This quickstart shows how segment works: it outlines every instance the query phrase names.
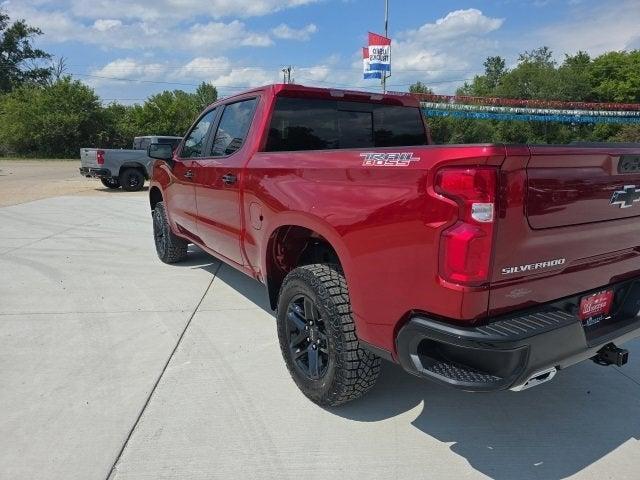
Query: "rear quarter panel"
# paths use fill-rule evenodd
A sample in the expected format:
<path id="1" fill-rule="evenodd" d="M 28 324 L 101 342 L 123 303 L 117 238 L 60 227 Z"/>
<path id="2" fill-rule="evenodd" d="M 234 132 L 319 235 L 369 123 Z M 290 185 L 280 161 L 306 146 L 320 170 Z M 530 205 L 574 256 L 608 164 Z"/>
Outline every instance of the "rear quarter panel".
<path id="1" fill-rule="evenodd" d="M 143 166 L 149 175 L 150 171 L 150 163 L 152 159 L 149 158 L 145 150 L 129 150 L 109 149 L 105 151 L 105 163 L 104 168 L 108 168 L 111 172 L 113 176 L 119 176 L 122 166 L 128 164 L 138 164 Z"/>
<path id="2" fill-rule="evenodd" d="M 244 242 L 247 259 L 259 278 L 264 278 L 267 247 L 271 234 L 281 225 L 299 225 L 315 231 L 327 239 L 337 251 L 346 275 L 359 338 L 391 352 L 397 327 L 412 309 L 454 318 L 473 319 L 486 315 L 489 291 L 482 289 L 450 289 L 440 285 L 437 269 L 439 233 L 455 220 L 458 206 L 433 192 L 434 170 L 443 165 L 471 165 L 500 164 L 504 157 L 504 146 L 436 146 L 374 149 L 378 152 L 410 152 L 421 159 L 405 167 L 375 167 L 363 165 L 362 150 L 257 153 L 253 156 L 245 173 L 243 206 L 245 218 L 250 219 L 257 205 L 264 218 L 259 231 L 248 220 Z"/>

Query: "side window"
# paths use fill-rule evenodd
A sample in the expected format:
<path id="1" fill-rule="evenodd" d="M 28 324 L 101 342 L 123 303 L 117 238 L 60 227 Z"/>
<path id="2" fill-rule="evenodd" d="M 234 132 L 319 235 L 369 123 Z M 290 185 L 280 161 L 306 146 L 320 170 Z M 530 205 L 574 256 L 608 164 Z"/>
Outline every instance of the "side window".
<path id="1" fill-rule="evenodd" d="M 230 155 L 240 149 L 243 144 L 251 123 L 255 109 L 257 98 L 238 102 L 227 105 L 223 112 L 212 147 L 211 156 L 216 157 Z"/>
<path id="2" fill-rule="evenodd" d="M 208 132 L 215 117 L 215 109 L 208 112 L 202 117 L 189 134 L 186 139 L 180 155 L 183 158 L 194 158 L 203 156 L 204 145 L 206 142 Z"/>

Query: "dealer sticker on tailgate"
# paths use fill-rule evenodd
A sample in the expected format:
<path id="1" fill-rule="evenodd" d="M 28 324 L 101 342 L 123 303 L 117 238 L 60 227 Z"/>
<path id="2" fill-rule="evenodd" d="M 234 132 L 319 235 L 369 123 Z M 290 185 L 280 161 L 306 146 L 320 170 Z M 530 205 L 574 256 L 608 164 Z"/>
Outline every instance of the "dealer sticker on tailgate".
<path id="1" fill-rule="evenodd" d="M 580 318 L 584 326 L 586 327 L 594 325 L 598 323 L 608 316 L 611 310 L 613 299 L 613 290 L 606 290 L 582 298 L 580 302 L 579 311 Z"/>

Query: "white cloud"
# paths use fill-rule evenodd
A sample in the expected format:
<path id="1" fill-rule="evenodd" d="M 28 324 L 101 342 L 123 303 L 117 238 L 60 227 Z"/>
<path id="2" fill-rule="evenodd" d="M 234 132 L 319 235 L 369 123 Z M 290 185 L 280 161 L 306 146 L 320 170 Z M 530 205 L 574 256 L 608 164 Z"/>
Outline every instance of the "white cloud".
<path id="1" fill-rule="evenodd" d="M 170 20 L 166 22 L 135 20 L 124 21 L 116 18 L 99 18 L 89 24 L 72 17 L 66 12 L 56 11 L 48 12 L 28 7 L 9 4 L 12 8 L 9 12 L 13 18 L 27 18 L 30 24 L 39 27 L 45 34 L 44 39 L 50 42 L 78 41 L 84 44 L 90 44 L 121 49 L 137 49 L 191 50 L 195 48 L 213 48 L 217 50 L 227 50 L 239 47 L 268 47 L 274 44 L 269 33 L 250 30 L 242 21 L 196 23 L 187 28 Z"/>
<path id="2" fill-rule="evenodd" d="M 101 32 L 110 30 L 122 26 L 122 22 L 120 20 L 108 19 L 99 19 L 94 22 L 93 27 L 96 30 Z"/>
<path id="3" fill-rule="evenodd" d="M 582 7 L 575 8 L 569 21 L 555 22 L 532 35 L 531 41 L 537 41 L 539 45 L 549 45 L 558 56 L 566 53 L 574 53 L 580 50 L 586 51 L 592 55 L 598 55 L 607 51 L 629 49 L 639 46 L 638 31 L 638 25 L 640 25 L 640 2 L 636 0 L 625 0 L 613 2 L 607 2 L 599 7 L 586 9 Z"/>
<path id="4" fill-rule="evenodd" d="M 93 19 L 109 17 L 123 19 L 156 20 L 171 18 L 182 19 L 191 19 L 201 16 L 219 19 L 225 17 L 248 17 L 265 15 L 277 11 L 313 3 L 320 0 L 100 0 L 96 1 L 78 0 L 63 0 L 59 3 L 66 4 L 64 10 L 70 10 L 75 16 Z"/>
<path id="5" fill-rule="evenodd" d="M 312 23 L 305 26 L 301 28 L 297 29 L 291 27 L 283 23 L 272 29 L 272 34 L 277 38 L 291 40 L 295 40 L 306 41 L 310 39 L 313 34 L 317 33 L 318 29 L 316 25 Z"/>
<path id="6" fill-rule="evenodd" d="M 236 46 L 267 47 L 273 44 L 271 38 L 266 34 L 248 31 L 243 23 L 237 20 L 235 20 L 227 24 L 220 22 L 210 22 L 206 24 L 196 24 L 190 28 L 184 39 L 190 47 L 203 48 L 201 47 L 214 48 L 230 48 Z"/>
<path id="7" fill-rule="evenodd" d="M 487 34 L 500 28 L 504 22 L 504 19 L 487 17 L 480 10 L 474 9 L 468 9 L 466 10 L 457 10 L 449 13 L 444 17 L 439 19 L 434 23 L 429 23 L 425 24 L 416 30 L 411 30 L 401 33 L 399 37 L 408 42 L 439 42 L 465 36 L 478 36 Z"/>
<path id="8" fill-rule="evenodd" d="M 167 62 L 146 63 L 130 58 L 125 58 L 112 61 L 100 68 L 92 70 L 85 82 L 96 88 L 104 88 L 122 85 L 123 80 L 142 80 L 146 82 L 165 82 L 167 88 L 172 88 L 171 85 L 182 88 L 186 86 L 194 86 L 201 82 L 208 82 L 221 89 L 223 93 L 273 83 L 278 80 L 279 72 L 270 70 L 260 67 L 251 67 L 234 64 L 228 57 L 197 57 L 183 64 L 174 64 Z"/>
<path id="9" fill-rule="evenodd" d="M 437 91 L 452 92 L 460 84 L 481 69 L 483 59 L 497 50 L 497 43 L 490 39 L 490 34 L 499 29 L 504 24 L 504 19 L 486 16 L 478 9 L 455 10 L 432 23 L 427 23 L 416 29 L 409 30 L 398 33 L 398 40 L 392 43 L 392 62 L 393 76 L 389 83 L 396 84 L 410 83 L 420 80 L 429 84 Z"/>
<path id="10" fill-rule="evenodd" d="M 90 82 L 97 84 L 108 83 L 105 81 L 113 81 L 113 79 L 139 79 L 152 80 L 162 78 L 168 73 L 168 65 L 160 63 L 141 63 L 131 58 L 126 58 L 113 61 L 98 69 L 93 70 L 90 74 L 99 77 L 104 77 Z"/>

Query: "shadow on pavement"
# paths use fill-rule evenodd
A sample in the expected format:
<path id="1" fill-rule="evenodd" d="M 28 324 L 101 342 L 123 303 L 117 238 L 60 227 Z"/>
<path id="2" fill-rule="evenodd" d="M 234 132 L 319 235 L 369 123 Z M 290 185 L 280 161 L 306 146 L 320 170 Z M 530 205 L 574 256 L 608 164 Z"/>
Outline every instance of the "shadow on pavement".
<path id="1" fill-rule="evenodd" d="M 553 382 L 520 393 L 508 392 L 473 394 L 438 385 L 407 374 L 398 366 L 385 361 L 377 386 L 362 399 L 329 411 L 333 414 L 357 422 L 378 422 L 390 419 L 415 409 L 417 417 L 410 423 L 425 434 L 448 445 L 451 451 L 466 459 L 474 469 L 494 479 L 560 479 L 577 473 L 631 440 L 640 438 L 640 388 L 610 367 L 599 367 L 587 362 L 560 373 Z M 218 261 L 198 248 L 193 249 L 189 261 L 180 265 L 203 268 L 213 274 L 217 269 L 217 277 L 240 294 L 272 315 L 265 288 L 262 284 L 225 265 L 218 270 Z"/>
<path id="2" fill-rule="evenodd" d="M 136 192 L 131 192 L 123 190 L 122 188 L 112 189 L 105 187 L 98 187 L 94 189 L 95 191 L 112 193 L 115 194 L 134 193 L 141 192 L 145 192 L 149 190 L 149 186 L 144 186 L 142 189 Z"/>
<path id="3" fill-rule="evenodd" d="M 625 379 L 611 368 L 606 369 L 587 363 L 560 373 L 554 382 L 521 393 L 505 392 L 478 394 L 467 393 L 431 383 L 405 373 L 399 366 L 384 361 L 382 375 L 374 390 L 361 400 L 331 411 L 342 417 L 361 422 L 375 422 L 391 418 L 418 407 L 417 417 L 411 423 L 419 430 L 442 442 L 450 444 L 451 451 L 465 458 L 473 468 L 494 479 L 560 479 L 577 473 L 632 439 L 640 439 L 640 391 L 637 386 Z"/>
<path id="4" fill-rule="evenodd" d="M 195 268 L 201 268 L 209 272 L 241 295 L 274 317 L 274 313 L 270 306 L 267 291 L 265 286 L 256 280 L 233 268 L 224 264 L 218 268 L 221 262 L 192 243 L 189 247 L 189 256 L 187 261 L 175 264 L 177 266 Z"/>

